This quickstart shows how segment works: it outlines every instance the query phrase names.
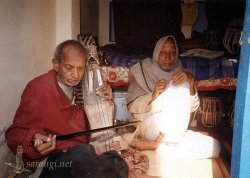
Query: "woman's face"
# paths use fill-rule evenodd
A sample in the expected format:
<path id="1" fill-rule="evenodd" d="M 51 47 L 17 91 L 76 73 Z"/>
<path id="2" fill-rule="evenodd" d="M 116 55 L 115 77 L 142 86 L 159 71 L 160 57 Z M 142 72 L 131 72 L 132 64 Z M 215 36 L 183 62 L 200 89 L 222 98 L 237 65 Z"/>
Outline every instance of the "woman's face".
<path id="1" fill-rule="evenodd" d="M 161 68 L 165 71 L 170 71 L 174 68 L 176 61 L 176 47 L 174 41 L 172 39 L 168 38 L 164 44 L 161 51 L 159 55 L 159 58 L 157 62 L 160 68 Z"/>

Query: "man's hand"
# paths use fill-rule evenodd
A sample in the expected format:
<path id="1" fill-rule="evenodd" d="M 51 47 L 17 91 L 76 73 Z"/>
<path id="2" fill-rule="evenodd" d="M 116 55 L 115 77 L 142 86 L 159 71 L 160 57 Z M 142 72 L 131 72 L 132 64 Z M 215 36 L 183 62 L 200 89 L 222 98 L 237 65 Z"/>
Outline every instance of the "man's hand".
<path id="1" fill-rule="evenodd" d="M 154 101 L 164 90 L 167 86 L 168 85 L 166 80 L 162 79 L 158 81 L 155 86 L 154 90 L 152 94 L 152 98 L 150 102 L 149 103 L 149 104 L 153 102 L 151 101 Z"/>
<path id="2" fill-rule="evenodd" d="M 50 135 L 48 136 L 43 135 L 39 133 L 37 133 L 36 135 L 35 133 L 34 140 L 35 143 L 34 146 L 42 155 L 47 155 L 52 152 L 56 149 L 56 137 L 55 135 L 53 136 Z"/>
<path id="3" fill-rule="evenodd" d="M 101 97 L 107 100 L 112 100 L 112 90 L 110 86 L 111 85 L 105 84 L 102 85 L 96 89 L 97 94 Z"/>

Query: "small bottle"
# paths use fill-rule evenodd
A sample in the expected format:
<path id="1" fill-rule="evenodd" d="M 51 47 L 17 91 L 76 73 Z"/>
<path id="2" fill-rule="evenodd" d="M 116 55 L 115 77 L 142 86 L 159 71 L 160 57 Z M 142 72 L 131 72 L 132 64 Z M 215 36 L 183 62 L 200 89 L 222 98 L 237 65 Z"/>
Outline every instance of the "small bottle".
<path id="1" fill-rule="evenodd" d="M 16 157 L 16 165 L 14 171 L 15 173 L 19 174 L 23 172 L 24 170 L 24 165 L 22 159 L 22 155 L 23 151 L 22 146 L 18 146 L 17 148 Z"/>

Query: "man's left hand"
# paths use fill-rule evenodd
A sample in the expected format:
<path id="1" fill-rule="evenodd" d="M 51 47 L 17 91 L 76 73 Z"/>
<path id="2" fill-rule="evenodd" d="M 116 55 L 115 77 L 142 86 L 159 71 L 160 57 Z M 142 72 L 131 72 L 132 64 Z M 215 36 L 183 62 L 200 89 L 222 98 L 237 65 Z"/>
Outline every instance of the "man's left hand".
<path id="1" fill-rule="evenodd" d="M 112 90 L 110 86 L 111 85 L 105 84 L 102 85 L 96 89 L 97 94 L 101 97 L 107 100 L 112 100 Z"/>

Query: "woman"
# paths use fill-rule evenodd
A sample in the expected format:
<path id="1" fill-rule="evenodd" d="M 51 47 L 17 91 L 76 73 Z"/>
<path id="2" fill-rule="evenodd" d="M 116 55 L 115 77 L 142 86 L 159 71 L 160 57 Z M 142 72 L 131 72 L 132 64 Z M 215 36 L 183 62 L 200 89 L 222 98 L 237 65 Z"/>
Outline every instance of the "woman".
<path id="1" fill-rule="evenodd" d="M 220 146 L 219 142 L 211 137 L 190 131 L 187 130 L 191 113 L 198 109 L 199 105 L 199 99 L 193 76 L 184 70 L 179 60 L 179 54 L 177 44 L 175 38 L 172 36 L 165 36 L 157 42 L 154 50 L 152 59 L 148 58 L 132 66 L 130 70 L 130 85 L 127 96 L 128 108 L 134 118 L 142 121 L 140 129 L 138 132 L 138 139 L 132 141 L 131 146 L 141 150 L 156 150 L 169 156 L 179 157 L 200 158 L 217 157 L 220 151 Z"/>

